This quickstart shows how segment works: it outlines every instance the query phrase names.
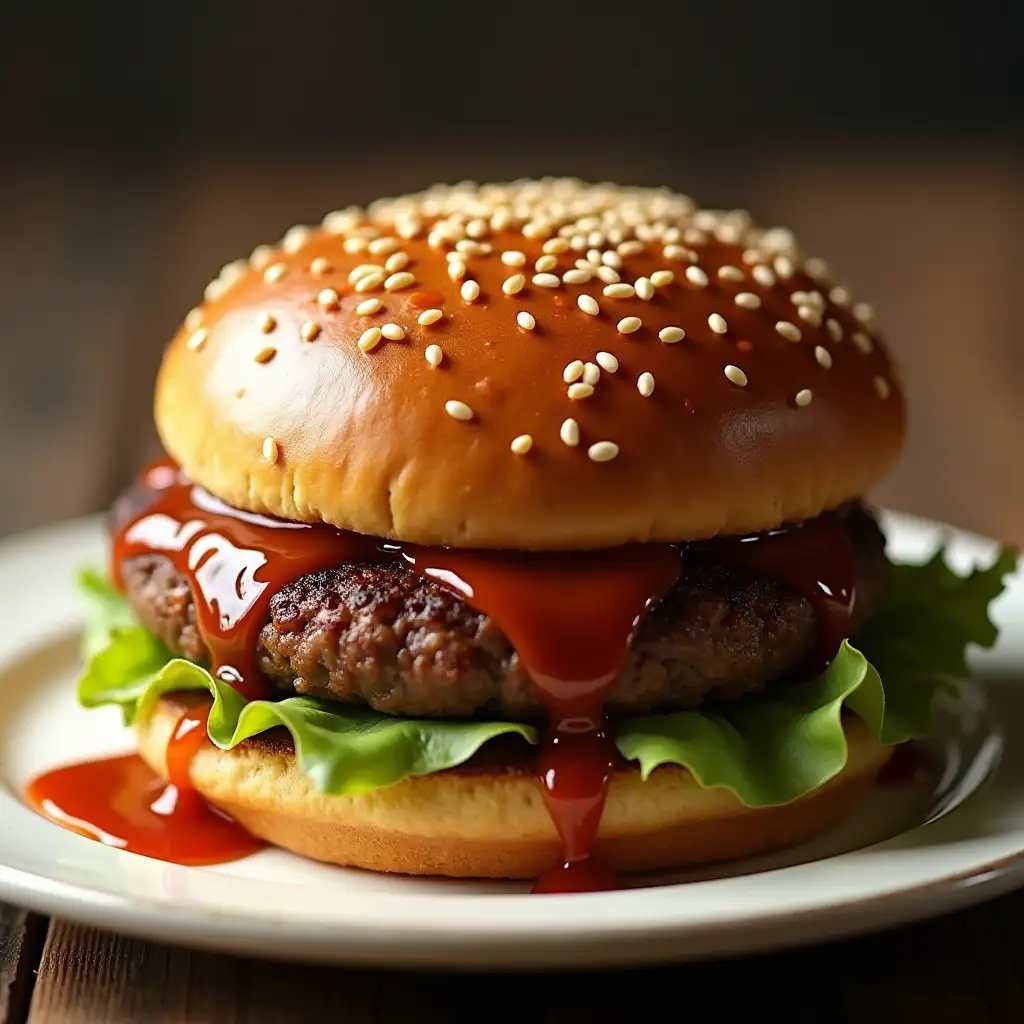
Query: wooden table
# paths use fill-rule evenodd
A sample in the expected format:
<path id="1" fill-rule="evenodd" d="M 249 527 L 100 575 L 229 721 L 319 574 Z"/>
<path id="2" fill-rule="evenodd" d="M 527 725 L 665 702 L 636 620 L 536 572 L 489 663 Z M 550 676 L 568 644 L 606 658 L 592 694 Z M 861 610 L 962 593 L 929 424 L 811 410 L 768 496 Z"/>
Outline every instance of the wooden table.
<path id="1" fill-rule="evenodd" d="M 1018 277 L 1024 209 L 1020 155 L 1009 152 L 878 151 L 773 154 L 694 165 L 681 181 L 679 156 L 667 148 L 637 167 L 630 148 L 605 142 L 599 150 L 547 147 L 542 161 L 497 149 L 467 158 L 453 145 L 411 167 L 399 152 L 275 163 L 184 153 L 169 166 L 134 168 L 72 156 L 6 164 L 0 174 L 10 224 L 0 254 L 0 430 L 4 487 L 0 493 L 0 535 L 103 508 L 137 465 L 158 450 L 149 419 L 150 388 L 163 342 L 219 266 L 298 221 L 312 221 L 329 208 L 442 179 L 589 169 L 592 177 L 665 182 L 713 202 L 741 202 L 761 217 L 792 225 L 874 304 L 908 375 L 914 423 L 904 463 L 875 495 L 881 502 L 1024 543 L 1024 477 L 1019 468 L 1024 409 L 1018 397 L 1024 378 L 1024 312 Z M 338 1021 L 525 1019 L 553 1021 L 638 1019 L 644 1006 L 681 1016 L 706 1009 L 725 1020 L 750 999 L 795 1021 L 1017 1022 L 1024 1014 L 1024 895 L 1014 895 L 971 911 L 873 937 L 749 959 L 616 974 L 464 977 L 298 967 L 188 951 L 118 937 L 0 906 L 0 1024 L 119 1021 L 288 1021 L 326 1005 Z"/>

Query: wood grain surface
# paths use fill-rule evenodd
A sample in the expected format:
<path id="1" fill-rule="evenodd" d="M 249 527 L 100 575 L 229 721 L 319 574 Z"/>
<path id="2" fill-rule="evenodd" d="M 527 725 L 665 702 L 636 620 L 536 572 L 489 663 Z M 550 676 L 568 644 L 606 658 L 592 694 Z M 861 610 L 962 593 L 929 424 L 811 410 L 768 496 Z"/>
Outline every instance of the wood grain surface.
<path id="1" fill-rule="evenodd" d="M 489 179 L 550 171 L 671 184 L 709 203 L 741 203 L 765 220 L 790 224 L 875 308 L 909 381 L 913 430 L 902 465 L 875 495 L 882 502 L 1024 543 L 1024 475 L 1018 471 L 1024 434 L 1024 304 L 1020 300 L 1018 249 L 1024 230 L 1024 178 L 1019 154 L 1000 150 L 955 152 L 874 148 L 809 154 L 798 151 L 683 163 L 669 147 L 637 166 L 633 148 L 611 141 L 596 149 L 554 146 L 536 158 L 496 147 L 484 156 L 445 145 L 411 165 L 399 150 L 287 161 L 184 153 L 170 166 L 126 166 L 50 157 L 5 163 L 0 170 L 9 221 L 0 253 L 0 469 L 0 536 L 102 508 L 157 446 L 150 419 L 151 384 L 164 341 L 222 264 L 298 222 L 316 221 L 324 210 L 440 180 Z M 1024 894 L 973 910 L 882 935 L 759 958 L 628 973 L 470 978 L 299 967 L 176 949 L 43 919 L 0 904 L 0 1022 L 251 1022 L 304 1020 L 326 1007 L 338 1022 L 501 1020 L 581 1021 L 641 1019 L 641 1012 L 687 1016 L 698 1006 L 728 1020 L 750 998 L 796 1022 L 1017 1022 L 1024 1011 Z"/>

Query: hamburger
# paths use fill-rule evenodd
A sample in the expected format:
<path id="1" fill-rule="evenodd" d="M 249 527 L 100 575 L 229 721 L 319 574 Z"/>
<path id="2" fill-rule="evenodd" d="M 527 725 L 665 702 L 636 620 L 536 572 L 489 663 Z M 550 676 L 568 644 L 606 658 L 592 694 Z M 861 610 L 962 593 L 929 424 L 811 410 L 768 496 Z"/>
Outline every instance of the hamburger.
<path id="1" fill-rule="evenodd" d="M 536 879 L 538 892 L 615 888 L 620 874 L 742 857 L 799 842 L 828 827 L 864 798 L 897 745 L 926 734 L 935 697 L 967 674 L 966 648 L 996 640 L 987 612 L 1015 558 L 1006 550 L 990 567 L 956 576 L 940 552 L 924 566 L 893 566 L 867 493 L 898 459 L 907 429 L 903 385 L 871 312 L 786 230 L 759 228 L 744 210 L 707 210 L 668 190 L 551 179 L 442 187 L 332 213 L 223 268 L 167 346 L 155 385 L 155 423 L 167 457 L 146 469 L 111 509 L 111 570 L 82 578 L 93 609 L 79 694 L 84 705 L 120 704 L 150 769 L 267 842 L 320 861 L 401 874 Z"/>

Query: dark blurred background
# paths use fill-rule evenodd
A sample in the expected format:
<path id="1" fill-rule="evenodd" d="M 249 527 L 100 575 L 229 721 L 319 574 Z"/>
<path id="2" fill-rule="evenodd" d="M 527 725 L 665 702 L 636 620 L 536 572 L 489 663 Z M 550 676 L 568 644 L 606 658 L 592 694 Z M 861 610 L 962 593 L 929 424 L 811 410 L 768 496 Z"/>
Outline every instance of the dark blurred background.
<path id="1" fill-rule="evenodd" d="M 0 258 L 0 466 L 0 535 L 101 508 L 157 448 L 149 417 L 152 380 L 163 344 L 222 264 L 333 208 L 442 181 L 557 174 L 673 186 L 710 205 L 745 206 L 761 221 L 788 224 L 878 311 L 879 321 L 906 368 L 913 427 L 904 464 L 876 493 L 886 503 L 1024 542 L 1024 306 L 1021 302 L 1024 229 L 1024 16 L 1022 3 L 732 2 L 542 4 L 243 0 L 114 3 L 0 2 L 0 198 L 4 227 Z"/>

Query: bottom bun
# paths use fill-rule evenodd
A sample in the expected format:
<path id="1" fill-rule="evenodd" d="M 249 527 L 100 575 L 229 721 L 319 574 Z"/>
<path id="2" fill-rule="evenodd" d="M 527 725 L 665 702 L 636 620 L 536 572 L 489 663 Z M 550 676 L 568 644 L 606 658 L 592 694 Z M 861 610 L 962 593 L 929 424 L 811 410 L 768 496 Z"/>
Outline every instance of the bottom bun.
<path id="1" fill-rule="evenodd" d="M 229 752 L 207 745 L 192 760 L 191 780 L 200 793 L 257 837 L 314 860 L 384 872 L 455 877 L 534 878 L 559 859 L 560 844 L 536 781 L 529 771 L 456 770 L 414 778 L 358 796 L 325 796 L 299 770 L 287 733 L 277 729 L 264 739 L 247 741 Z M 880 746 L 855 716 L 844 721 L 850 754 L 845 768 L 824 786 L 784 806 L 748 809 L 725 789 L 702 789 L 689 772 L 677 766 L 660 766 L 644 782 L 638 768 L 624 768 L 614 774 L 594 850 L 595 858 L 620 871 L 660 870 L 738 858 L 787 846 L 809 839 L 843 817 L 868 791 L 892 749 Z M 164 696 L 137 728 L 141 756 L 158 774 L 166 775 L 165 748 L 184 709 L 209 700 L 205 696 L 176 694 Z"/>

